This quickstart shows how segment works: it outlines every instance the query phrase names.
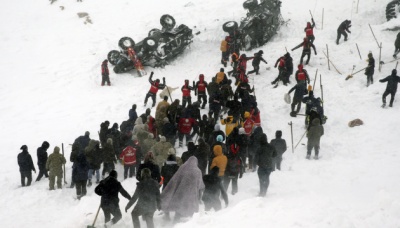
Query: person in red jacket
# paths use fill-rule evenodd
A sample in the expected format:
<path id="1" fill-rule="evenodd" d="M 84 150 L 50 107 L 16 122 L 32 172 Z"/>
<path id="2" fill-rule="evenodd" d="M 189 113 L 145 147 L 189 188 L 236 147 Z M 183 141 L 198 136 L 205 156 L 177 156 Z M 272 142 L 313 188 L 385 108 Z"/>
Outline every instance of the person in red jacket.
<path id="1" fill-rule="evenodd" d="M 154 107 L 156 103 L 156 95 L 159 89 L 164 89 L 166 85 L 165 84 L 165 79 L 163 76 L 163 82 L 161 85 L 159 79 L 156 79 L 154 82 L 152 79 L 153 73 L 152 71 L 149 77 L 149 81 L 151 85 L 149 92 L 146 95 L 144 102 L 144 106 L 148 105 L 147 104 L 148 98 L 151 97 L 153 102 L 152 107 Z"/>
<path id="2" fill-rule="evenodd" d="M 129 172 L 129 178 L 133 177 L 135 174 L 135 169 L 137 161 L 138 147 L 133 147 L 129 145 L 124 149 L 120 155 L 120 159 L 122 160 L 124 167 L 124 179 L 127 179 L 128 175 L 128 170 Z"/>
<path id="3" fill-rule="evenodd" d="M 197 121 L 193 118 L 187 117 L 182 117 L 179 119 L 178 126 L 178 131 L 179 143 L 179 147 L 182 147 L 183 145 L 183 139 L 186 135 L 186 146 L 189 141 L 191 141 L 191 137 L 190 134 L 193 127 L 198 125 Z"/>
<path id="4" fill-rule="evenodd" d="M 246 54 L 242 54 L 239 59 L 238 64 L 237 70 L 238 74 L 238 78 L 240 82 L 247 82 L 248 80 L 246 75 L 247 65 L 247 61 L 248 61 L 254 58 L 255 57 L 247 57 Z"/>
<path id="5" fill-rule="evenodd" d="M 295 74 L 295 78 L 297 82 L 297 83 L 301 81 L 302 82 L 306 83 L 307 81 L 308 85 L 310 83 L 310 79 L 308 73 L 304 68 L 303 70 L 303 66 L 304 65 L 300 64 L 298 65 L 298 69 Z"/>
<path id="6" fill-rule="evenodd" d="M 280 56 L 282 57 L 278 58 L 274 66 L 276 68 L 278 65 L 278 69 L 279 73 L 277 78 L 273 81 L 270 83 L 273 85 L 277 83 L 280 81 L 282 81 L 284 84 L 285 86 L 288 82 L 288 78 L 287 80 L 285 76 L 287 71 L 286 64 L 286 60 L 285 56 Z M 275 85 L 277 86 L 279 84 Z"/>
<path id="7" fill-rule="evenodd" d="M 107 81 L 108 86 L 110 86 L 111 85 L 109 77 L 108 60 L 106 59 L 102 62 L 101 66 L 102 80 L 101 86 L 104 86 Z"/>
<path id="8" fill-rule="evenodd" d="M 260 127 L 261 125 L 260 110 L 259 111 L 258 107 L 253 107 L 250 114 L 251 114 L 251 118 L 254 122 L 254 126 L 256 126 Z"/>
<path id="9" fill-rule="evenodd" d="M 189 86 L 189 80 L 186 79 L 184 84 L 181 89 L 182 93 L 182 108 L 185 108 L 186 106 L 186 104 L 191 105 L 191 90 L 194 90 L 195 84 L 193 80 L 193 87 L 191 86 Z"/>
<path id="10" fill-rule="evenodd" d="M 207 104 L 207 98 L 206 91 L 208 84 L 205 80 L 204 82 L 204 76 L 205 75 L 201 74 L 199 76 L 199 81 L 196 82 L 195 89 L 195 95 L 197 95 L 197 100 L 201 105 L 201 100 L 202 98 L 203 102 L 201 106 L 202 109 L 204 109 L 206 104 Z"/>
<path id="11" fill-rule="evenodd" d="M 255 124 L 251 117 L 251 114 L 250 113 L 246 111 L 244 114 L 245 121 L 243 122 L 243 126 L 245 133 L 249 138 L 253 130 L 253 128 Z"/>
<path id="12" fill-rule="evenodd" d="M 315 26 L 315 23 L 312 17 L 311 19 L 312 23 L 308 22 L 307 21 L 307 25 L 305 29 L 304 30 L 306 34 L 306 36 L 311 43 L 313 43 L 315 39 L 315 37 L 313 33 L 313 30 Z"/>

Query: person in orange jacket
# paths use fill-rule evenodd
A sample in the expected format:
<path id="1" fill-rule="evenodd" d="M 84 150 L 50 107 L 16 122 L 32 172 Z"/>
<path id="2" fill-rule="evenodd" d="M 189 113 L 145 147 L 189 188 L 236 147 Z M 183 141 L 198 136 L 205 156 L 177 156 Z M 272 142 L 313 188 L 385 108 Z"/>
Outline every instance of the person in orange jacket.
<path id="1" fill-rule="evenodd" d="M 214 157 L 211 164 L 210 169 L 213 169 L 213 167 L 217 166 L 219 169 L 218 177 L 222 178 L 224 177 L 227 164 L 228 161 L 226 156 L 224 155 L 222 151 L 222 147 L 219 145 L 215 145 L 213 148 Z"/>

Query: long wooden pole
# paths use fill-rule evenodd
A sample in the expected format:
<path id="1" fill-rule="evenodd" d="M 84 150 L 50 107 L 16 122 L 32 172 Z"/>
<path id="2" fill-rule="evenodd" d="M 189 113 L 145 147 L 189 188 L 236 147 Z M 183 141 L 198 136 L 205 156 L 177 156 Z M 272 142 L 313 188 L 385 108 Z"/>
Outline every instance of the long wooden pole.
<path id="1" fill-rule="evenodd" d="M 328 46 L 326 43 L 327 52 L 328 66 L 328 70 L 330 70 L 330 65 L 329 52 Z"/>
<path id="2" fill-rule="evenodd" d="M 359 48 L 357 42 L 356 45 L 359 55 L 361 61 L 362 59 Z"/>
<path id="3" fill-rule="evenodd" d="M 376 42 L 378 46 L 379 49 L 380 47 L 380 46 L 376 38 L 376 36 L 375 36 L 371 26 L 370 27 L 370 23 L 369 25 L 370 29 Z"/>
<path id="4" fill-rule="evenodd" d="M 341 75 L 343 74 L 337 69 L 333 63 L 327 56 L 323 50 L 324 55 L 328 58 L 329 61 L 333 66 L 337 72 Z"/>
<path id="5" fill-rule="evenodd" d="M 381 72 L 381 65 L 382 67 L 381 60 L 381 55 L 382 45 L 382 41 L 380 44 L 379 50 L 380 48 L 379 57 L 379 72 Z"/>
<path id="6" fill-rule="evenodd" d="M 67 184 L 66 177 L 65 163 L 64 165 L 63 163 L 63 169 L 64 173 L 63 171 L 64 177 L 64 184 Z M 62 142 L 62 153 L 65 158 L 64 153 L 64 146 Z"/>

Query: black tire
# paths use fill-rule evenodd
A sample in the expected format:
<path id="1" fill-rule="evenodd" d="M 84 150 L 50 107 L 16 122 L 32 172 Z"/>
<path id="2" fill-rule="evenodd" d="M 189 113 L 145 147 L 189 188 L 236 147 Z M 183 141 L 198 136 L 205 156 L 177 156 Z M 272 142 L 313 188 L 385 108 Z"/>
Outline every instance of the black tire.
<path id="1" fill-rule="evenodd" d="M 151 37 L 148 37 L 143 40 L 143 48 L 148 51 L 153 51 L 157 49 L 158 45 L 158 43 L 156 39 Z"/>
<path id="2" fill-rule="evenodd" d="M 249 9 L 247 10 L 252 9 L 253 9 L 257 7 L 258 5 L 258 1 L 256 0 L 246 0 L 243 4 L 244 9 Z"/>
<path id="3" fill-rule="evenodd" d="M 238 27 L 238 23 L 234 21 L 227 21 L 229 22 L 225 22 L 222 27 L 223 27 L 223 31 L 226 32 L 231 33 L 235 31 Z"/>
<path id="4" fill-rule="evenodd" d="M 394 18 L 397 18 L 396 6 L 400 5 L 400 1 L 398 0 L 394 0 L 387 4 L 386 9 L 386 15 L 387 21 L 388 21 Z"/>
<path id="5" fill-rule="evenodd" d="M 115 65 L 117 62 L 120 56 L 120 52 L 116 50 L 113 50 L 109 52 L 107 56 L 107 58 L 110 63 L 110 64 Z"/>
<path id="6" fill-rule="evenodd" d="M 175 19 L 171 16 L 167 14 L 166 14 L 162 16 L 161 15 L 160 22 L 161 25 L 164 29 L 169 30 L 170 30 L 174 28 L 176 24 L 176 23 Z"/>
<path id="7" fill-rule="evenodd" d="M 155 29 L 151 29 L 148 33 L 148 37 L 160 37 L 162 33 L 160 29 L 154 28 Z"/>
<path id="8" fill-rule="evenodd" d="M 126 50 L 131 47 L 132 49 L 135 45 L 135 43 L 132 38 L 128 37 L 123 37 L 119 40 L 118 44 L 121 49 Z"/>

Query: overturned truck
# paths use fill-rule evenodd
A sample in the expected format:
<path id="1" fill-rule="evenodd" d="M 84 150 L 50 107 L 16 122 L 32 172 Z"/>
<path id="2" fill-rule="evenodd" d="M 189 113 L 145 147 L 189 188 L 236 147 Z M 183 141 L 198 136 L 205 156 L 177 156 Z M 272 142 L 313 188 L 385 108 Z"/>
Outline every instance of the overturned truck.
<path id="1" fill-rule="evenodd" d="M 142 41 L 135 43 L 131 37 L 123 37 L 119 40 L 118 44 L 121 50 L 113 50 L 109 52 L 107 57 L 109 61 L 114 67 L 113 69 L 115 73 L 122 73 L 127 72 L 133 69 L 137 70 L 140 76 L 146 75 L 143 66 L 160 67 L 164 67 L 171 60 L 183 52 L 186 47 L 192 42 L 193 37 L 192 30 L 187 25 L 182 24 L 175 28 L 176 23 L 174 18 L 172 16 L 165 14 L 160 19 L 162 29 L 155 28 L 150 30 L 147 37 Z"/>
<path id="2" fill-rule="evenodd" d="M 233 50 L 249 50 L 263 45 L 266 43 L 276 34 L 279 27 L 283 22 L 283 20 L 280 11 L 281 1 L 277 0 L 260 0 L 260 5 L 257 0 L 248 0 L 243 3 L 244 9 L 248 10 L 246 17 L 241 19 L 240 25 L 235 21 L 229 21 L 223 24 L 223 30 L 229 34 L 233 41 L 234 46 Z"/>

